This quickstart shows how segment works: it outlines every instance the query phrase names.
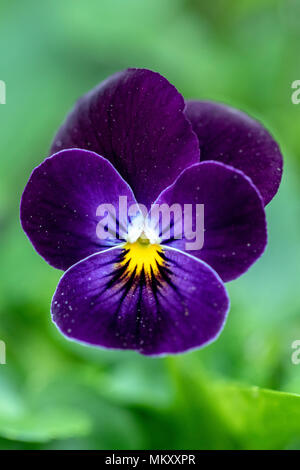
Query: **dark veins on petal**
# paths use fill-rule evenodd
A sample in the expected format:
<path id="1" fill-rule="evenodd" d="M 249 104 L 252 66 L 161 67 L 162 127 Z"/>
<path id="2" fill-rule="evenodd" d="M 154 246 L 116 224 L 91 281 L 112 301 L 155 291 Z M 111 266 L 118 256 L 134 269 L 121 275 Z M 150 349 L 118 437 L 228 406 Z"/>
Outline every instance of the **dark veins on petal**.
<path id="1" fill-rule="evenodd" d="M 215 273 L 202 262 L 174 250 L 162 250 L 158 245 L 149 248 L 151 252 L 145 262 L 140 262 L 132 246 L 124 249 L 116 248 L 91 256 L 69 269 L 62 278 L 53 299 L 52 308 L 53 319 L 61 331 L 69 337 L 90 344 L 119 349 L 134 349 L 144 354 L 152 355 L 181 352 L 194 347 L 199 347 L 214 339 L 222 328 L 228 308 L 228 298 L 223 285 Z"/>

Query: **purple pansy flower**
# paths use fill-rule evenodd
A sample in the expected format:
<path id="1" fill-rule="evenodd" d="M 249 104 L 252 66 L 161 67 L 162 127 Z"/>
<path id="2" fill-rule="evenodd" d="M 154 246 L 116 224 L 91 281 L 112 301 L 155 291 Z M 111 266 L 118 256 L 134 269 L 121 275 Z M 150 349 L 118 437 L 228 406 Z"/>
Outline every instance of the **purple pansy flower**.
<path id="1" fill-rule="evenodd" d="M 145 69 L 128 69 L 109 78 L 79 100 L 58 131 L 51 148 L 51 156 L 34 170 L 24 191 L 21 203 L 21 223 L 36 250 L 49 264 L 65 271 L 54 295 L 51 308 L 53 320 L 64 335 L 81 342 L 110 348 L 131 349 L 147 355 L 176 353 L 203 346 L 216 338 L 223 327 L 230 303 L 223 283 L 239 277 L 258 259 L 265 249 L 267 237 L 264 207 L 278 190 L 282 171 L 282 158 L 278 145 L 262 125 L 240 112 L 220 104 L 196 101 L 186 102 L 174 87 L 161 75 Z M 204 204 L 204 245 L 193 251 L 186 250 L 186 237 L 177 238 L 168 234 L 165 227 L 152 228 L 146 222 L 150 219 L 153 203 L 171 206 L 175 204 Z M 110 212 L 111 221 L 115 221 L 116 232 L 101 240 L 97 234 L 99 223 L 98 207 L 103 203 L 118 208 L 120 196 L 125 197 L 128 205 L 137 207 L 136 215 L 130 215 L 127 209 L 123 219 Z M 144 205 L 150 213 L 143 215 L 137 203 Z M 193 213 L 191 223 L 197 222 Z"/>

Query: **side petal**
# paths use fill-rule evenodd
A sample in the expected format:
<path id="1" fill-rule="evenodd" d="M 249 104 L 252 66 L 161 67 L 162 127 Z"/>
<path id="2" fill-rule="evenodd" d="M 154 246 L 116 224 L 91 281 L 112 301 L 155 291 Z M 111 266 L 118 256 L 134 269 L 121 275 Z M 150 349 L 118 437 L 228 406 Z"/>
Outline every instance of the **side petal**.
<path id="1" fill-rule="evenodd" d="M 186 251 L 209 264 L 220 276 L 224 282 L 232 280 L 244 273 L 261 255 L 265 248 L 267 240 L 265 213 L 262 199 L 260 194 L 250 179 L 240 171 L 221 163 L 213 162 L 202 162 L 187 169 L 181 174 L 174 184 L 165 190 L 156 201 L 157 207 L 165 204 L 172 210 L 172 205 L 177 204 L 182 208 L 183 222 L 178 229 L 178 220 L 180 223 L 180 213 L 175 222 L 176 233 L 168 230 L 168 221 L 160 223 L 162 217 L 154 219 L 157 227 L 157 220 L 162 228 L 160 233 L 161 243 Z M 197 209 L 202 205 L 203 209 L 202 213 Z"/>
<path id="2" fill-rule="evenodd" d="M 123 241 L 123 235 L 128 230 L 123 230 L 123 226 L 127 221 L 127 208 L 123 214 L 119 210 L 119 196 L 126 197 L 128 207 L 136 202 L 131 189 L 107 160 L 92 152 L 78 149 L 70 149 L 58 153 L 48 158 L 33 171 L 22 196 L 20 209 L 22 226 L 37 252 L 50 264 L 55 267 L 64 270 L 80 260 L 94 253 L 98 252 Z M 99 233 L 104 220 L 107 207 L 107 234 L 101 237 Z"/>
<path id="3" fill-rule="evenodd" d="M 223 327 L 229 306 L 229 301 L 224 286 L 216 273 L 204 263 L 191 256 L 172 248 L 160 251 L 158 263 L 159 270 L 154 277 L 153 272 L 145 270 L 132 270 L 126 274 L 126 266 L 123 262 L 128 251 L 117 247 L 101 253 L 93 255 L 73 266 L 64 274 L 58 286 L 52 301 L 52 312 L 53 320 L 61 332 L 69 338 L 89 344 L 108 348 L 131 349 L 147 355 L 156 355 L 178 353 L 203 346 L 215 339 Z"/>
<path id="4" fill-rule="evenodd" d="M 265 204 L 269 203 L 276 193 L 280 184 L 282 174 L 283 162 L 279 146 L 267 130 L 258 122 L 241 111 L 219 103 L 200 101 L 187 101 L 186 106 L 186 115 L 190 121 L 198 137 L 201 153 L 201 161 L 208 160 L 220 161 L 241 170 L 250 177 L 261 193 Z"/>
<path id="5" fill-rule="evenodd" d="M 184 168 L 199 161 L 199 148 L 197 138 L 184 114 L 185 103 L 178 91 L 161 75 L 145 69 L 128 69 L 112 76 L 100 84 L 93 90 L 79 100 L 60 128 L 52 144 L 51 153 L 67 148 L 76 147 L 94 151 L 108 159 L 132 188 L 139 203 L 149 205 L 165 187 L 171 184 Z"/>

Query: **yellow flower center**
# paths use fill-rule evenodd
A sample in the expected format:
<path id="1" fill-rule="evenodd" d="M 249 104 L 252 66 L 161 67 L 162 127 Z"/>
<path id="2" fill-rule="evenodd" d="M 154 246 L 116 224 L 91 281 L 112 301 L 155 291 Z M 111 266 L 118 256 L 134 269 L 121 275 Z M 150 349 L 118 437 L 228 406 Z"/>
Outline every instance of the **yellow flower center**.
<path id="1" fill-rule="evenodd" d="M 130 277 L 134 273 L 139 276 L 143 270 L 146 278 L 150 278 L 159 274 L 159 267 L 163 265 L 163 256 L 162 258 L 163 250 L 159 244 L 152 244 L 143 232 L 139 238 L 134 243 L 127 242 L 124 246 L 125 253 L 121 262 L 121 266 L 127 265 L 126 274 L 126 278 Z"/>

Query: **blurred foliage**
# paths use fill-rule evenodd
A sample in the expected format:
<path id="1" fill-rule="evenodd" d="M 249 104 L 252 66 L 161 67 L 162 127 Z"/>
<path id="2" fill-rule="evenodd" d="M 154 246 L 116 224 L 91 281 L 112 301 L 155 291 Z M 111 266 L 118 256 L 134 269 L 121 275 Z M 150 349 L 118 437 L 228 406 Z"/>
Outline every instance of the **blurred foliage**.
<path id="1" fill-rule="evenodd" d="M 0 365 L 0 448 L 7 449 L 165 449 L 197 449 L 300 448 L 300 382 L 300 368 L 291 363 L 291 343 L 300 337 L 300 184 L 300 106 L 291 104 L 291 83 L 299 78 L 300 4 L 299 0 L 216 0 L 212 2 L 193 0 L 69 0 L 48 2 L 0 0 L 0 78 L 7 84 L 7 104 L 0 107 L 0 337 L 7 344 L 7 365 Z M 217 342 L 202 350 L 171 358 L 149 359 L 130 352 L 105 351 L 78 345 L 63 338 L 51 322 L 49 311 L 50 300 L 61 273 L 48 266 L 33 250 L 20 227 L 18 216 L 20 196 L 31 171 L 47 154 L 52 136 L 77 97 L 113 72 L 129 66 L 145 67 L 161 72 L 187 97 L 203 98 L 223 101 L 246 111 L 263 122 L 278 139 L 285 157 L 285 173 L 280 191 L 268 208 L 269 244 L 265 255 L 242 278 L 228 285 L 232 306 L 224 331 Z"/>

